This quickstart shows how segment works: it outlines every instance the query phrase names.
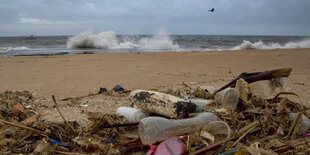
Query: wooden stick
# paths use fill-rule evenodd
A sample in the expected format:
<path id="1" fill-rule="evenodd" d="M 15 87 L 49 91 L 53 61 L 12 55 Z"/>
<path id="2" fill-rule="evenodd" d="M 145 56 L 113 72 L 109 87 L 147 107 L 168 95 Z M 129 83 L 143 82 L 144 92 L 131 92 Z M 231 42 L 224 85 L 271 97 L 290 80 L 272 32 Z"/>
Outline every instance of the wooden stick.
<path id="1" fill-rule="evenodd" d="M 19 124 L 14 123 L 3 120 L 0 119 L 0 123 L 1 122 L 8 125 L 24 129 L 28 130 L 43 136 L 47 137 L 49 136 L 45 133 L 39 130 L 26 126 Z"/>
<path id="2" fill-rule="evenodd" d="M 51 151 L 59 154 L 70 155 L 85 155 L 87 154 L 76 153 L 66 152 L 54 150 Z"/>
<path id="3" fill-rule="evenodd" d="M 232 81 L 219 89 L 213 94 L 215 94 L 229 87 L 235 87 L 237 80 L 241 79 L 241 78 L 245 80 L 246 82 L 250 84 L 251 83 L 262 80 L 269 80 L 274 78 L 287 77 L 289 76 L 291 71 L 292 71 L 292 68 L 284 68 L 280 69 L 273 70 L 261 72 L 246 73 L 242 73 L 236 78 Z"/>
<path id="4" fill-rule="evenodd" d="M 22 138 L 23 139 L 19 140 L 19 142 L 23 142 L 24 140 L 30 137 L 33 133 L 32 132 L 30 133 Z"/>
<path id="5" fill-rule="evenodd" d="M 63 115 L 60 111 L 58 105 L 54 96 L 53 94 L 52 97 L 52 98 L 56 108 L 59 113 L 63 119 L 66 124 L 67 124 L 74 133 L 76 133 L 76 132 L 73 127 L 69 124 Z"/>
<path id="6" fill-rule="evenodd" d="M 116 144 L 115 143 L 113 147 L 116 148 L 116 147 L 120 147 L 128 145 L 138 144 L 142 144 L 141 140 L 139 139 L 141 138 L 136 138 L 138 139 L 134 139 L 126 142 Z"/>

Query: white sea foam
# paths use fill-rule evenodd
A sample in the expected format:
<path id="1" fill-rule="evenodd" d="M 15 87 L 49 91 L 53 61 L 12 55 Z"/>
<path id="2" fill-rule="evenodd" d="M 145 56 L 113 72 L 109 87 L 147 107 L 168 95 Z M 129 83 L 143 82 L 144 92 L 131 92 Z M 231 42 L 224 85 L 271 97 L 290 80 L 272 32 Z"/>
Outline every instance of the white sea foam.
<path id="1" fill-rule="evenodd" d="M 30 49 L 24 46 L 20 46 L 22 47 L 0 47 L 0 52 L 6 52 L 20 50 L 25 50 Z"/>
<path id="2" fill-rule="evenodd" d="M 310 39 L 307 39 L 303 40 L 295 42 L 292 41 L 287 43 L 283 45 L 281 45 L 278 43 L 274 43 L 264 44 L 262 41 L 254 42 L 253 43 L 249 41 L 245 40 L 242 43 L 242 44 L 236 46 L 231 49 L 232 50 L 237 50 L 254 49 L 287 49 L 304 48 L 310 48 Z"/>
<path id="3" fill-rule="evenodd" d="M 114 31 L 106 31 L 96 34 L 92 32 L 85 32 L 74 36 L 70 38 L 69 39 L 67 43 L 67 48 L 73 49 L 84 48 L 108 49 L 128 49 L 161 50 L 178 50 L 180 49 L 178 44 L 174 43 L 164 28 L 161 28 L 159 32 L 155 35 L 152 37 L 147 37 L 136 39 L 128 37 L 123 39 L 122 41 L 118 39 Z"/>

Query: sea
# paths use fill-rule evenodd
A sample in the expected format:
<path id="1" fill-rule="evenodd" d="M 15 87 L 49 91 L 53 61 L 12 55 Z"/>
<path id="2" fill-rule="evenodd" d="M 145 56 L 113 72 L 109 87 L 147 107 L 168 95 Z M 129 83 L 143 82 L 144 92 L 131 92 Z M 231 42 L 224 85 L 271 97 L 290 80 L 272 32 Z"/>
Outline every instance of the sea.
<path id="1" fill-rule="evenodd" d="M 144 52 L 165 52 L 170 51 L 177 52 L 200 51 L 215 51 L 235 50 L 266 49 L 275 49 L 310 48 L 310 36 L 254 36 L 222 35 L 170 35 L 165 32 L 160 32 L 154 35 L 118 35 L 113 31 L 105 31 L 96 33 L 87 31 L 76 35 L 68 36 L 35 36 L 5 37 L 0 37 L 0 56 L 16 56 L 51 55 L 74 54 L 110 53 Z"/>

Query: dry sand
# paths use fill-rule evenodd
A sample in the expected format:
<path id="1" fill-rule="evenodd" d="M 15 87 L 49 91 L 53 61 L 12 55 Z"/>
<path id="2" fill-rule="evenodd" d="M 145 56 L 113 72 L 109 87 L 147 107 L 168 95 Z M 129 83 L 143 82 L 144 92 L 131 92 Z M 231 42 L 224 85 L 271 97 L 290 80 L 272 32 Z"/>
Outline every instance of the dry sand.
<path id="1" fill-rule="evenodd" d="M 248 72 L 270 70 L 285 67 L 292 67 L 293 71 L 290 77 L 285 80 L 285 90 L 295 92 L 301 96 L 305 102 L 310 104 L 310 49 L 290 49 L 288 50 L 255 50 L 233 51 L 211 52 L 173 52 L 151 53 L 125 53 L 74 55 L 38 56 L 0 57 L 0 91 L 11 90 L 28 90 L 40 98 L 49 98 L 53 94 L 60 98 L 79 96 L 98 92 L 99 87 L 105 87 L 111 89 L 114 85 L 119 84 L 128 89 L 146 89 L 155 88 L 159 86 L 175 86 L 181 82 L 197 82 L 201 85 L 207 85 L 219 87 L 227 83 L 242 72 Z"/>

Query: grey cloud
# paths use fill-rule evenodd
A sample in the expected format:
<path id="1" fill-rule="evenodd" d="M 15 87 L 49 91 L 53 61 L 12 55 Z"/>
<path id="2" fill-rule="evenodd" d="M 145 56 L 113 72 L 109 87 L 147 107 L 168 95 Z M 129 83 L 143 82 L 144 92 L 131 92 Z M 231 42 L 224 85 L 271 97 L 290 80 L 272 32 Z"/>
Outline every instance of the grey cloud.
<path id="1" fill-rule="evenodd" d="M 310 0 L 300 0 L 296 1 L 290 0 L 210 0 L 133 0 L 87 0 L 10 0 L 10 1 L 0 1 L 0 27 L 12 26 L 9 28 L 0 28 L 0 35 L 16 35 L 23 34 L 23 29 L 36 32 L 39 34 L 46 33 L 55 34 L 55 32 L 64 33 L 62 32 L 78 33 L 83 30 L 94 29 L 97 31 L 108 30 L 113 30 L 118 33 L 128 34 L 133 33 L 148 34 L 153 33 L 161 26 L 165 26 L 170 33 L 177 34 L 264 34 L 287 35 L 310 35 Z M 217 12 L 211 13 L 207 10 L 214 7 Z M 30 25 L 36 25 L 32 29 Z"/>

